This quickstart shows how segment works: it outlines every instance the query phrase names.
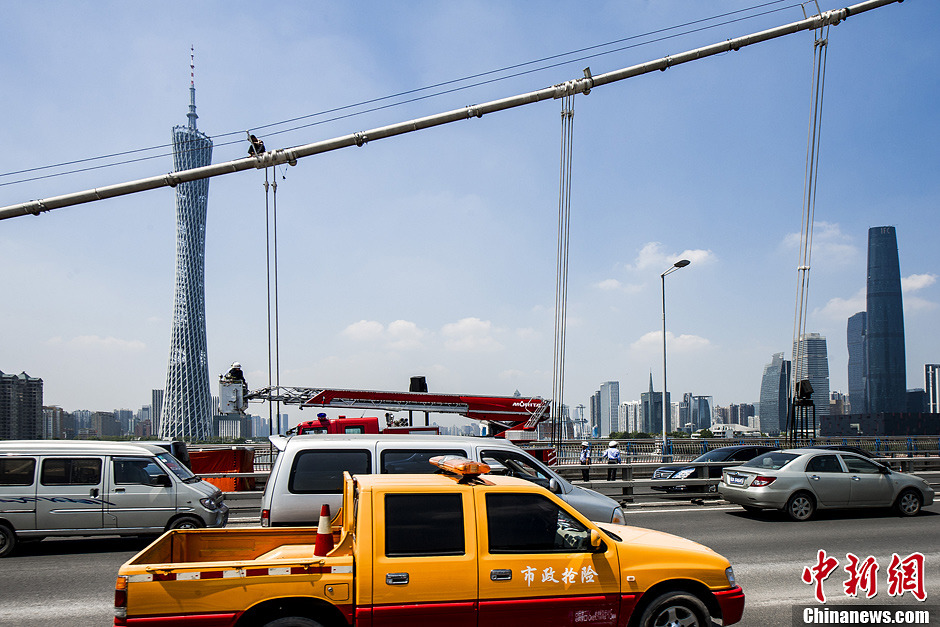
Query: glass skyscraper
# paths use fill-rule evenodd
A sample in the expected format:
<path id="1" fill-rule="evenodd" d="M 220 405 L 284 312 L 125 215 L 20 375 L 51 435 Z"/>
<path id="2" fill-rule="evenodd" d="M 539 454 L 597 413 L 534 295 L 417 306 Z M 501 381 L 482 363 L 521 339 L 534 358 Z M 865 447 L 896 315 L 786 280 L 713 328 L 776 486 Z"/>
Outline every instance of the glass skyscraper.
<path id="1" fill-rule="evenodd" d="M 211 412 L 212 404 L 208 372 L 204 287 L 207 199 L 209 179 L 182 182 L 176 186 L 177 241 L 177 265 L 172 334 L 162 412 L 158 421 L 160 438 L 193 441 L 210 439 L 212 432 Z M 188 125 L 173 127 L 173 155 L 175 172 L 210 165 L 213 145 L 211 139 L 196 129 L 195 84 L 191 82 Z"/>
<path id="2" fill-rule="evenodd" d="M 784 353 L 776 353 L 769 364 L 765 365 L 760 390 L 760 431 L 769 434 L 775 434 L 785 431 L 788 412 L 788 387 L 791 371 L 790 367 L 791 362 L 784 359 Z"/>
<path id="3" fill-rule="evenodd" d="M 867 332 L 867 312 L 859 312 L 849 318 L 847 323 L 848 375 L 849 398 L 851 407 L 851 413 L 856 414 L 868 413 L 868 391 L 867 387 L 868 369 L 866 336 Z"/>
<path id="4" fill-rule="evenodd" d="M 798 342 L 794 342 L 793 351 L 793 368 L 796 372 L 795 381 L 808 379 L 813 388 L 812 399 L 814 403 L 817 418 L 829 414 L 830 387 L 829 378 L 827 343 L 826 337 L 816 333 L 808 333 L 801 336 L 802 349 L 798 346 Z"/>
<path id="5" fill-rule="evenodd" d="M 906 411 L 906 365 L 902 298 L 897 240 L 895 228 L 890 226 L 869 228 L 867 290 L 867 321 L 868 411 L 873 413 Z"/>

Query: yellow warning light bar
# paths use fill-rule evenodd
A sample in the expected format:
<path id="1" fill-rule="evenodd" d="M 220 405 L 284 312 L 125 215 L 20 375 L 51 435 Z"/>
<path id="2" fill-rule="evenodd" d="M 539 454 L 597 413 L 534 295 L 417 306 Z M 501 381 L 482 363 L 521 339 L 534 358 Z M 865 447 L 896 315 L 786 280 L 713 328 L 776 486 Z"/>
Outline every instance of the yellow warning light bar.
<path id="1" fill-rule="evenodd" d="M 464 476 L 476 476 L 487 473 L 491 470 L 489 465 L 471 460 L 457 455 L 444 455 L 430 458 L 429 462 L 448 472 Z"/>

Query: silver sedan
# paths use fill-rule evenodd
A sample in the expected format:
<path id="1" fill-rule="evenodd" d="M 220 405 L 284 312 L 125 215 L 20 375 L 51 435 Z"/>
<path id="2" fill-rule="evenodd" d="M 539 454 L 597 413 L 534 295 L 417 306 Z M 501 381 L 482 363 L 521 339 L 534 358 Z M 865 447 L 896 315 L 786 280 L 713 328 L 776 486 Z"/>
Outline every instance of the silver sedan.
<path id="1" fill-rule="evenodd" d="M 719 488 L 722 498 L 743 506 L 746 510 L 775 509 L 784 511 L 792 520 L 801 521 L 809 519 L 817 509 L 893 507 L 903 516 L 915 516 L 922 507 L 933 503 L 934 491 L 924 480 L 913 475 L 898 472 L 854 453 L 820 449 L 804 448 L 769 452 L 734 468 L 724 470 Z"/>

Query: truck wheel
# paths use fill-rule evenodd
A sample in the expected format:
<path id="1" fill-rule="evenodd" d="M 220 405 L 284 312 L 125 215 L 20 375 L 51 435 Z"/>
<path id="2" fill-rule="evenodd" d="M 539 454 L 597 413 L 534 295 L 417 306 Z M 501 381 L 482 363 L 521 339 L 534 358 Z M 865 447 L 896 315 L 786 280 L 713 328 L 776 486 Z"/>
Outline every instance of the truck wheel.
<path id="1" fill-rule="evenodd" d="M 816 507 L 815 501 L 811 495 L 805 492 L 797 492 L 791 496 L 788 500 L 784 510 L 791 519 L 798 522 L 806 521 L 814 514 Z"/>
<path id="2" fill-rule="evenodd" d="M 639 627 L 707 627 L 712 624 L 709 614 L 704 604 L 694 595 L 682 592 L 668 592 L 654 599 L 646 608 L 640 618 Z"/>
<path id="3" fill-rule="evenodd" d="M 0 558 L 8 556 L 13 550 L 16 544 L 17 539 L 14 531 L 5 525 L 0 524 Z"/>
<path id="4" fill-rule="evenodd" d="M 913 516 L 920 512 L 922 501 L 920 496 L 914 489 L 906 489 L 898 497 L 895 503 L 896 510 L 903 516 Z"/>
<path id="5" fill-rule="evenodd" d="M 283 617 L 267 623 L 265 623 L 263 627 L 323 627 L 322 624 L 314 620 L 308 618 L 295 616 L 291 616 L 287 617 Z"/>
<path id="6" fill-rule="evenodd" d="M 203 521 L 193 516 L 183 516 L 174 520 L 167 525 L 167 530 L 180 529 L 196 529 L 204 527 Z"/>

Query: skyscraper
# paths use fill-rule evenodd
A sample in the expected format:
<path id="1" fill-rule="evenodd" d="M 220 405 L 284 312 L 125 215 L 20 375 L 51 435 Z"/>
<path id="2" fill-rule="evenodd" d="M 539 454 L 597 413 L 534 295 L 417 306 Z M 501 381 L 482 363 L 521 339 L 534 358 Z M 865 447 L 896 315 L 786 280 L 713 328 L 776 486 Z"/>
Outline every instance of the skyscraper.
<path id="1" fill-rule="evenodd" d="M 867 291 L 867 323 L 868 409 L 870 413 L 901 412 L 906 410 L 906 370 L 903 314 L 899 261 L 895 227 L 883 226 L 869 228 Z"/>
<path id="2" fill-rule="evenodd" d="M 847 329 L 848 373 L 849 399 L 852 413 L 859 414 L 868 413 L 868 392 L 867 385 L 868 371 L 866 335 L 867 331 L 867 312 L 859 312 L 848 319 Z"/>
<path id="3" fill-rule="evenodd" d="M 208 178 L 177 184 L 176 189 L 177 239 L 177 266 L 173 325 L 163 406 L 159 419 L 160 437 L 165 439 L 206 440 L 212 433 L 211 399 L 208 370 L 205 311 L 204 265 Z M 188 125 L 173 127 L 173 154 L 175 172 L 211 164 L 212 140 L 196 128 L 195 86 L 191 80 Z"/>
<path id="4" fill-rule="evenodd" d="M 649 391 L 641 394 L 642 414 L 642 418 L 643 424 L 640 431 L 654 435 L 663 433 L 663 394 L 654 391 L 652 375 L 650 375 Z M 668 420 L 665 426 L 667 432 L 675 431 L 675 426 L 671 425 L 671 417 L 667 414 Z M 670 404 L 670 396 L 667 392 L 665 396 L 665 402 Z"/>
<path id="5" fill-rule="evenodd" d="M 817 418 L 828 414 L 830 394 L 827 344 L 826 337 L 815 332 L 802 335 L 799 342 L 794 342 L 793 351 L 793 367 L 796 372 L 796 382 L 808 378 L 813 388 L 812 399 L 814 403 Z M 798 344 L 802 344 L 801 349 Z"/>
<path id="6" fill-rule="evenodd" d="M 940 413 L 940 364 L 925 364 L 925 392 L 927 396 L 927 411 L 931 413 Z"/>
<path id="7" fill-rule="evenodd" d="M 619 424 L 619 382 L 615 381 L 608 381 L 601 384 L 600 389 L 600 404 L 599 409 L 600 425 L 600 431 L 601 437 L 605 437 L 612 432 L 617 432 L 622 430 Z"/>
<path id="8" fill-rule="evenodd" d="M 42 408 L 43 392 L 43 382 L 41 378 L 31 377 L 24 372 L 18 375 L 6 374 L 0 371 L 0 439 L 41 439 L 43 435 L 43 412 Z"/>
<path id="9" fill-rule="evenodd" d="M 784 359 L 784 353 L 776 353 L 769 364 L 765 365 L 760 390 L 760 428 L 762 432 L 769 434 L 780 433 L 786 429 L 789 396 L 788 392 L 791 369 L 791 362 Z"/>

